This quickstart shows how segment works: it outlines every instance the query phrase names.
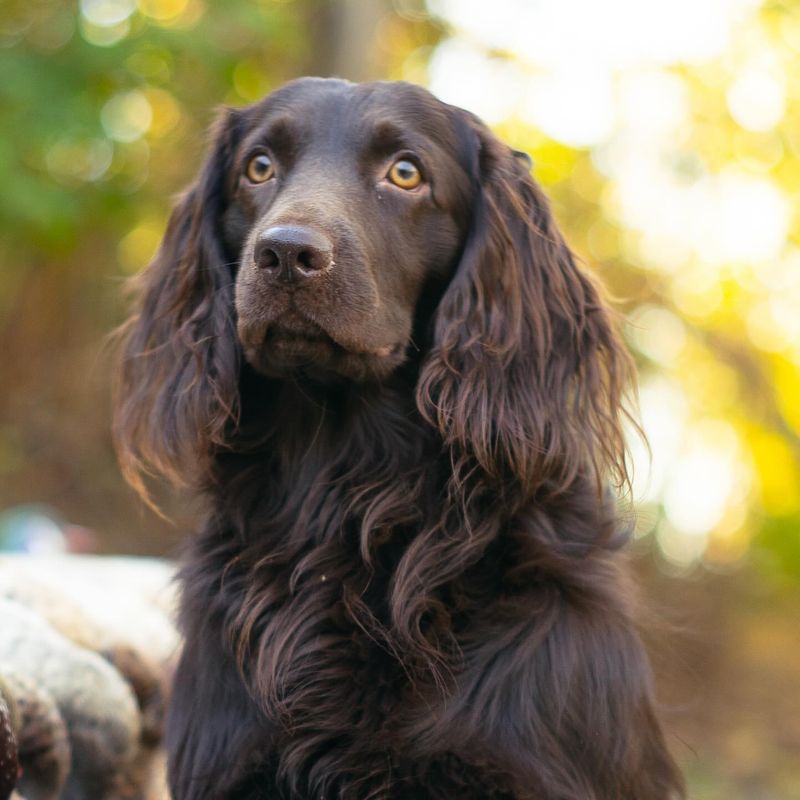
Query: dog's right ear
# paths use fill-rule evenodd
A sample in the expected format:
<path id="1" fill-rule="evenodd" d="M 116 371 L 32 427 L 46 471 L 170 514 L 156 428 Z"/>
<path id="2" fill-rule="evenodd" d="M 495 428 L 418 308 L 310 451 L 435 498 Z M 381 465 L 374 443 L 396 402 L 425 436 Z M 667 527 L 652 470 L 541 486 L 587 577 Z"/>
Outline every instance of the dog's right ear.
<path id="1" fill-rule="evenodd" d="M 567 490 L 578 475 L 592 477 L 602 497 L 608 479 L 624 487 L 627 483 L 623 423 L 630 418 L 626 404 L 633 365 L 618 333 L 615 318 L 597 282 L 581 268 L 559 231 L 544 194 L 530 175 L 530 158 L 500 142 L 481 121 L 469 115 L 462 118 L 463 142 L 473 141 L 472 150 L 464 149 L 463 160 L 474 182 L 471 225 L 459 263 L 434 317 L 434 342 L 417 384 L 417 403 L 422 415 L 440 431 L 443 440 L 468 471 L 476 461 L 492 484 L 527 499 L 544 488 L 553 493 Z"/>
<path id="2" fill-rule="evenodd" d="M 125 478 L 147 500 L 143 475 L 158 473 L 180 486 L 204 476 L 212 449 L 223 444 L 227 426 L 238 414 L 238 341 L 235 328 L 232 267 L 226 262 L 221 225 L 230 194 L 229 184 L 235 149 L 244 123 L 239 111 L 223 109 L 211 131 L 211 148 L 197 181 L 182 195 L 172 213 L 160 249 L 146 271 L 135 279 L 134 286 L 138 298 L 135 312 L 121 330 L 121 355 L 115 390 L 114 439 Z"/>

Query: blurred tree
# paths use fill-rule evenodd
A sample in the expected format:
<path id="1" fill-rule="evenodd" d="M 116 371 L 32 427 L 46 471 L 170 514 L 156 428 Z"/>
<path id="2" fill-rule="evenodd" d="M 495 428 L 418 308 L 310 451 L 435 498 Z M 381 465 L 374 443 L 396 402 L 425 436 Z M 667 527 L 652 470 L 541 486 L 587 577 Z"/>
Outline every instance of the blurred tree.
<path id="1" fill-rule="evenodd" d="M 314 41 L 308 70 L 308 74 L 338 76 L 355 81 L 369 81 L 384 77 L 386 65 L 379 63 L 375 33 L 381 20 L 389 10 L 391 4 L 382 0 L 371 0 L 365 3 L 361 0 L 321 0 L 316 3 L 310 20 L 309 30 Z"/>

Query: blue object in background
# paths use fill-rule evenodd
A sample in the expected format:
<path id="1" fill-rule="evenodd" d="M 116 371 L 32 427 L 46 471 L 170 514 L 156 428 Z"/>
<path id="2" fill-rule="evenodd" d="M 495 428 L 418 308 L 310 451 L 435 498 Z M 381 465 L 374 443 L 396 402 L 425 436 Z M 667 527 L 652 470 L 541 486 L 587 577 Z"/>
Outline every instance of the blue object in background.
<path id="1" fill-rule="evenodd" d="M 52 511 L 43 506 L 16 506 L 0 513 L 0 551 L 27 552 L 34 554 L 63 553 L 69 550 L 68 544 L 63 525 Z"/>

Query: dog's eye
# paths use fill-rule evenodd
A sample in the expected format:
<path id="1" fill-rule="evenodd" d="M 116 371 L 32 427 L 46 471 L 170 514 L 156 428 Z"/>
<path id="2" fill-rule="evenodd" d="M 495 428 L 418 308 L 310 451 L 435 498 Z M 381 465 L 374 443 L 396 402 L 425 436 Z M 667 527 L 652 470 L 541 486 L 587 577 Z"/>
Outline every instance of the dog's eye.
<path id="1" fill-rule="evenodd" d="M 419 168 L 410 160 L 404 158 L 396 161 L 389 170 L 388 179 L 398 187 L 406 190 L 410 190 L 415 188 L 421 184 L 423 179 Z"/>
<path id="2" fill-rule="evenodd" d="M 261 153 L 251 158 L 246 168 L 246 177 L 253 183 L 261 183 L 266 181 L 273 177 L 274 173 L 274 169 L 272 160 L 268 155 Z"/>

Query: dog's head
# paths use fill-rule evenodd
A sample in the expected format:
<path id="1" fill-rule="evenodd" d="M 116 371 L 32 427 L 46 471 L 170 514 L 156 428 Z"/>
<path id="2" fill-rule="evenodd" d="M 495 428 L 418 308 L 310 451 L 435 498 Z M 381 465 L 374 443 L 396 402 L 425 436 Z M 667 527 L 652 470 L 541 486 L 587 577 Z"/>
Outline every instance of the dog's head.
<path id="1" fill-rule="evenodd" d="M 303 376 L 316 382 L 382 382 L 407 360 L 418 365 L 416 393 L 420 414 L 441 433 L 444 444 L 477 461 L 485 473 L 531 486 L 544 480 L 565 483 L 587 464 L 596 470 L 624 470 L 618 413 L 628 362 L 594 282 L 579 269 L 552 220 L 545 199 L 529 175 L 529 162 L 496 139 L 475 116 L 443 103 L 419 87 L 403 83 L 352 84 L 341 80 L 303 79 L 287 85 L 254 106 L 222 113 L 214 130 L 211 150 L 198 178 L 175 208 L 159 253 L 143 278 L 141 309 L 128 325 L 118 395 L 117 440 L 130 478 L 149 464 L 174 478 L 187 476 L 214 446 L 223 445 L 239 403 L 239 371 L 243 361 L 271 379 Z"/>
<path id="2" fill-rule="evenodd" d="M 381 380 L 406 358 L 418 301 L 425 287 L 449 276 L 469 222 L 471 181 L 463 162 L 474 142 L 464 140 L 457 116 L 423 90 L 410 85 L 381 83 L 356 86 L 342 81 L 306 79 L 289 85 L 243 113 L 246 128 L 227 168 L 229 202 L 223 223 L 232 260 L 238 261 L 235 300 L 239 336 L 246 359 L 258 370 L 278 376 L 297 369 L 323 377 L 325 370 L 357 380 Z"/>

